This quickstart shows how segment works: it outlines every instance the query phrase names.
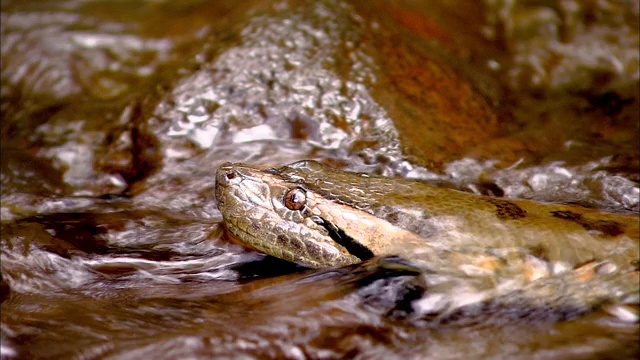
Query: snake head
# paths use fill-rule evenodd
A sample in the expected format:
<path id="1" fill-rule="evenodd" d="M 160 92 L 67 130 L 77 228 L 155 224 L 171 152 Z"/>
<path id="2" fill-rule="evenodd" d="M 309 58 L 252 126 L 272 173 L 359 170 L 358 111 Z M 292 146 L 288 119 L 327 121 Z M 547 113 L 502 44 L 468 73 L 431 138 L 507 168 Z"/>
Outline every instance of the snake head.
<path id="1" fill-rule="evenodd" d="M 314 213 L 314 198 L 299 179 L 282 178 L 276 168 L 264 169 L 238 163 L 224 163 L 218 170 L 216 176 L 216 196 L 227 230 L 242 243 L 267 254 L 313 268 L 339 266 L 357 263 L 374 255 L 365 252 L 366 256 L 360 253 L 360 257 L 353 254 L 354 250 L 349 237 L 328 221 Z"/>

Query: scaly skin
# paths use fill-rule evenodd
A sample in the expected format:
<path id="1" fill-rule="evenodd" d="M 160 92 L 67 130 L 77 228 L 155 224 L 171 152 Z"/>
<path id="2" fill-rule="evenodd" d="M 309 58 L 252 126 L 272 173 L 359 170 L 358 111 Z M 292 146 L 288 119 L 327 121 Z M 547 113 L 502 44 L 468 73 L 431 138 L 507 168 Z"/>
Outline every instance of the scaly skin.
<path id="1" fill-rule="evenodd" d="M 535 292 L 571 293 L 575 297 L 594 297 L 593 301 L 638 302 L 639 229 L 637 216 L 611 213 L 582 207 L 489 197 L 440 188 L 421 182 L 334 170 L 313 161 L 301 161 L 278 168 L 259 168 L 241 164 L 223 164 L 217 172 L 216 198 L 228 230 L 248 246 L 273 256 L 315 268 L 353 264 L 373 256 L 399 255 L 434 273 L 446 275 L 446 280 L 432 285 L 430 290 L 459 294 L 461 289 L 473 289 L 482 295 L 480 300 L 505 296 L 514 290 L 530 288 Z M 305 206 L 298 210 L 289 210 L 284 203 L 285 193 L 300 188 L 306 196 Z M 580 286 L 561 289 L 573 281 L 579 284 L 594 280 L 601 292 L 597 296 L 582 291 Z M 536 282 L 550 277 L 567 278 L 561 281 Z M 604 299 L 602 293 L 611 293 L 610 298 Z"/>

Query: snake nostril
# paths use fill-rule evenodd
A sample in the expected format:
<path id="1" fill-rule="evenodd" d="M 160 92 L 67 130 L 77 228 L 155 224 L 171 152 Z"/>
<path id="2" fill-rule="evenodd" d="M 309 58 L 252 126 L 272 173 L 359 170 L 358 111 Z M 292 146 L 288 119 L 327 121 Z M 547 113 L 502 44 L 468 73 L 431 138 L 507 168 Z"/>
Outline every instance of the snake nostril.
<path id="1" fill-rule="evenodd" d="M 234 170 L 229 170 L 231 171 L 227 171 L 225 174 L 227 180 L 231 180 L 235 178 L 236 178 L 237 174 Z"/>

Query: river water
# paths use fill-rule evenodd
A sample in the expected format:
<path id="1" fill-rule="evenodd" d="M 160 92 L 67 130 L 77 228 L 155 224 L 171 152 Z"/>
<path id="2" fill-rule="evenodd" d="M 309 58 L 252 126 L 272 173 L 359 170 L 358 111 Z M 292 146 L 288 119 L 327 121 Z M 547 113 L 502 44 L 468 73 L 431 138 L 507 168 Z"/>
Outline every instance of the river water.
<path id="1" fill-rule="evenodd" d="M 482 194 L 569 203 L 635 214 L 640 210 L 639 185 L 638 3 L 625 1 L 513 3 L 457 1 L 429 4 L 419 1 L 193 1 L 183 2 L 139 1 L 3 1 L 1 21 L 2 88 L 1 358 L 137 359 L 142 358 L 359 358 L 363 359 L 484 358 L 634 358 L 639 353 L 637 303 L 629 320 L 604 308 L 578 316 L 496 315 L 494 322 L 478 322 L 471 313 L 443 321 L 416 315 L 414 304 L 426 290 L 417 285 L 415 268 L 400 258 L 383 258 L 340 269 L 311 270 L 247 250 L 227 240 L 214 196 L 214 171 L 225 161 L 276 165 L 312 158 L 339 168 L 427 180 L 446 187 Z"/>

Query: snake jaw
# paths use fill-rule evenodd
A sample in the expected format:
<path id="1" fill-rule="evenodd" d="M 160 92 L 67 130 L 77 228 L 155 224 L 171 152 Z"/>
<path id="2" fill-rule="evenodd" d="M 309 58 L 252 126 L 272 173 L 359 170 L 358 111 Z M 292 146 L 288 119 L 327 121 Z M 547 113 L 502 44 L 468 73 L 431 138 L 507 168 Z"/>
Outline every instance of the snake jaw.
<path id="1" fill-rule="evenodd" d="M 362 261 L 369 260 L 375 256 L 372 251 L 348 235 L 333 223 L 325 220 L 318 216 L 313 216 L 315 223 L 323 227 L 327 231 L 329 236 L 338 244 L 345 248 L 349 253 Z"/>

